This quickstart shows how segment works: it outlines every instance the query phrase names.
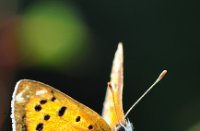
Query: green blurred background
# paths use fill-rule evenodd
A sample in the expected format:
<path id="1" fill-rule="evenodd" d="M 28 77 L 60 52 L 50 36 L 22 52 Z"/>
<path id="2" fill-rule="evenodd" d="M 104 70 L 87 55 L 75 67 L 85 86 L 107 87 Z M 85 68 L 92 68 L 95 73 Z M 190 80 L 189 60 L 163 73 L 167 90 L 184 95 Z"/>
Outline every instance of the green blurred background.
<path id="1" fill-rule="evenodd" d="M 64 0 L 50 1 L 22 0 L 0 0 L 0 117 L 0 130 L 5 131 L 11 130 L 10 107 L 11 98 L 15 83 L 20 79 L 24 78 L 37 80 L 46 83 L 59 89 L 98 112 L 101 113 L 104 98 L 106 89 L 106 84 L 109 80 L 110 71 L 113 57 L 119 41 L 124 42 L 125 61 L 124 68 L 125 66 L 124 110 L 126 111 L 152 83 L 160 72 L 164 69 L 168 69 L 168 74 L 164 80 L 149 94 L 145 98 L 130 114 L 128 117 L 134 124 L 135 130 L 140 131 L 200 131 L 200 68 L 200 36 L 199 5 L 197 1 L 192 0 L 188 1 L 176 0 L 144 0 L 104 1 L 79 1 L 81 0 L 71 1 Z"/>

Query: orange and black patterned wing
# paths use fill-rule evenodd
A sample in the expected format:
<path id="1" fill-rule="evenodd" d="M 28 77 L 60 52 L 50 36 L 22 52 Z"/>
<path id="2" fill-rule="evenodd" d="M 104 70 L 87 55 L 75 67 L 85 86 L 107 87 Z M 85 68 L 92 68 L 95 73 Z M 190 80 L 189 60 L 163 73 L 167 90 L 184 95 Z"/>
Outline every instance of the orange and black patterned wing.
<path id="1" fill-rule="evenodd" d="M 15 90 L 13 95 L 12 106 L 12 115 L 13 131 L 111 131 L 110 127 L 101 116 L 84 105 L 75 100 L 61 92 L 49 86 L 39 82 L 31 80 L 20 80 L 16 85 Z"/>

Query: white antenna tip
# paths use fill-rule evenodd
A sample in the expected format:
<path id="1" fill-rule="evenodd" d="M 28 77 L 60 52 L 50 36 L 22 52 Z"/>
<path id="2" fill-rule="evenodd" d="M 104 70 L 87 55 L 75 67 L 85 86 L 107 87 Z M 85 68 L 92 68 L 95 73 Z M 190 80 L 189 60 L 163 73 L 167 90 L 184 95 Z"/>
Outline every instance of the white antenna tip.
<path id="1" fill-rule="evenodd" d="M 163 79 L 163 77 L 167 74 L 167 70 L 163 70 L 159 76 L 158 78 L 159 80 Z"/>

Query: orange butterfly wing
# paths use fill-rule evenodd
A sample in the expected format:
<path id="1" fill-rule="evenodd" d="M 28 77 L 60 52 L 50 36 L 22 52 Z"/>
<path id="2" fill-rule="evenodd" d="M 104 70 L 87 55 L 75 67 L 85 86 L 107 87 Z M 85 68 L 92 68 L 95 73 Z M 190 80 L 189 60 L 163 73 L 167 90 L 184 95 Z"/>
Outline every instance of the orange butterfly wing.
<path id="1" fill-rule="evenodd" d="M 125 124 L 126 122 L 124 116 L 123 106 L 122 102 L 123 86 L 123 48 L 121 43 L 120 43 L 114 57 L 111 74 L 111 79 L 109 83 L 112 89 L 112 92 L 111 90 L 108 86 L 107 89 L 107 90 L 103 108 L 102 116 L 111 127 L 114 130 L 117 124 L 118 125 L 120 121 L 120 123 Z M 114 103 L 113 101 L 115 101 L 115 105 Z"/>
<path id="2" fill-rule="evenodd" d="M 12 113 L 13 131 L 67 131 L 111 131 L 111 129 L 101 116 L 84 105 L 75 100 L 61 92 L 49 86 L 39 82 L 31 80 L 22 80 L 17 83 L 13 96 L 12 105 Z"/>

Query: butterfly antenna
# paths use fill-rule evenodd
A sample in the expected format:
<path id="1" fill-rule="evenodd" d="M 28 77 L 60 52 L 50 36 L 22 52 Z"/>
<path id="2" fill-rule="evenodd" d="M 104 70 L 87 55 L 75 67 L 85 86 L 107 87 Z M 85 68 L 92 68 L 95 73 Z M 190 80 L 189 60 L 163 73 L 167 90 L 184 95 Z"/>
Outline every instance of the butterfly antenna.
<path id="1" fill-rule="evenodd" d="M 135 103 L 131 106 L 127 112 L 126 111 L 125 118 L 127 117 L 127 116 L 134 107 L 142 100 L 147 93 L 149 93 L 152 88 L 161 80 L 162 80 L 163 77 L 167 74 L 167 70 L 163 70 L 160 74 L 158 78 L 156 80 L 143 94 Z"/>

